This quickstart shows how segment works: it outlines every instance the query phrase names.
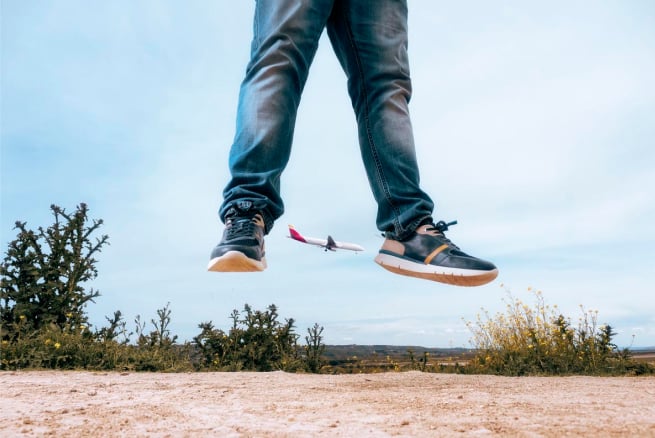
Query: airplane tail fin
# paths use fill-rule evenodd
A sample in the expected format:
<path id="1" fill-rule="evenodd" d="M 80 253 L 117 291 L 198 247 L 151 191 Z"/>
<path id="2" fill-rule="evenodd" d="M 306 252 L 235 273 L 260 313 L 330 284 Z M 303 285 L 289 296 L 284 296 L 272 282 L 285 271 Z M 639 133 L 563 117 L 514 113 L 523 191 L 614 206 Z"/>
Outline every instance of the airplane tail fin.
<path id="1" fill-rule="evenodd" d="M 306 242 L 305 238 L 297 231 L 295 229 L 293 225 L 288 225 L 289 229 L 290 237 L 295 240 L 301 241 L 302 242 Z"/>

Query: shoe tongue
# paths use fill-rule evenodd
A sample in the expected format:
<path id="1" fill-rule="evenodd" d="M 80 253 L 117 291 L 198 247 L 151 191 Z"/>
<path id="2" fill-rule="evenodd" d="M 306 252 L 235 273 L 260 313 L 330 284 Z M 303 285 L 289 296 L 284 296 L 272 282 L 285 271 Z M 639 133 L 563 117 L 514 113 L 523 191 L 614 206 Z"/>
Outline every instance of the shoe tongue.
<path id="1" fill-rule="evenodd" d="M 252 218 L 255 214 L 255 212 L 251 211 L 249 207 L 247 208 L 241 208 L 241 204 L 233 207 L 228 210 L 225 216 L 227 218 L 235 219 L 242 218 Z M 249 205 L 245 201 L 243 205 Z"/>
<path id="2" fill-rule="evenodd" d="M 252 222 L 261 227 L 265 227 L 265 223 L 262 215 L 260 212 L 248 211 L 243 211 L 237 208 L 231 208 L 226 215 L 226 224 L 230 224 L 248 222 Z"/>

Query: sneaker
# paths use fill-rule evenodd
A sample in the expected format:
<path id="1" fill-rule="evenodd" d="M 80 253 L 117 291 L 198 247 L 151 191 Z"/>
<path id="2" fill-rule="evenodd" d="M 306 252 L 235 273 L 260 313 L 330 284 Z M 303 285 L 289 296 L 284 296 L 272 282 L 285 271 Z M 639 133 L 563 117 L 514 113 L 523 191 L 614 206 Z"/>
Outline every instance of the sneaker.
<path id="1" fill-rule="evenodd" d="M 479 286 L 490 282 L 498 276 L 498 269 L 492 263 L 471 256 L 463 252 L 443 235 L 449 226 L 458 223 L 455 221 L 448 223 L 441 221 L 436 224 L 429 224 L 421 226 L 407 239 L 400 241 L 387 237 L 374 261 L 393 273 L 461 286 Z"/>
<path id="2" fill-rule="evenodd" d="M 225 228 L 221 242 L 213 249 L 207 270 L 217 272 L 246 272 L 263 271 L 266 267 L 264 247 L 264 233 L 265 225 L 261 213 L 231 209 L 226 215 Z"/>

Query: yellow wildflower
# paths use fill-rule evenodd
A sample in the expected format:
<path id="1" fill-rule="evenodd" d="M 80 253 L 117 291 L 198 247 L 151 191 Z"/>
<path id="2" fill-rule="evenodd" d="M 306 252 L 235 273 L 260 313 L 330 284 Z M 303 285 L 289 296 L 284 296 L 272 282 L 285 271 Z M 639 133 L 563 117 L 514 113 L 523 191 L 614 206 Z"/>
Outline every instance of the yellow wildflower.
<path id="1" fill-rule="evenodd" d="M 61 346 L 62 345 L 58 342 L 57 341 L 54 345 L 56 349 L 59 349 Z"/>

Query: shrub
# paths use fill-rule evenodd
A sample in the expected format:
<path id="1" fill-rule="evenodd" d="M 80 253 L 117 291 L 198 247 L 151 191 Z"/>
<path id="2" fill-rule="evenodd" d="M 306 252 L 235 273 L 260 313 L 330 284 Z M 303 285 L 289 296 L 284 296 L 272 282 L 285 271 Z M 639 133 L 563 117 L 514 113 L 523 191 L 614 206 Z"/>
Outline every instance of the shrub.
<path id="1" fill-rule="evenodd" d="M 146 332 L 146 323 L 141 321 L 140 314 L 135 319 L 137 340 L 135 345 L 126 345 L 130 349 L 129 360 L 129 368 L 139 371 L 183 371 L 192 369 L 190 355 L 190 344 L 177 345 L 177 335 L 171 335 L 169 328 L 171 317 L 170 302 L 162 308 L 157 310 L 157 319 L 150 319 L 153 330 Z"/>
<path id="2" fill-rule="evenodd" d="M 171 320 L 170 303 L 157 311 L 157 318 L 151 319 L 152 330 L 147 330 L 140 316 L 136 316 L 136 342 L 132 343 L 121 312 L 116 310 L 112 318 L 106 318 L 109 325 L 95 331 L 89 329 L 85 306 L 99 296 L 99 291 L 85 288 L 85 283 L 98 277 L 95 256 L 109 242 L 106 235 L 93 239 L 92 235 L 99 229 L 103 220 L 89 220 L 87 204 L 80 203 L 72 215 L 56 205 L 51 206 L 55 222 L 46 229 L 40 227 L 35 231 L 28 229 L 25 222 L 16 222 L 17 236 L 10 244 L 0 268 L 0 369 L 45 368 L 123 369 L 142 371 L 180 371 L 194 368 L 266 371 L 280 369 L 291 371 L 308 369 L 317 372 L 321 365 L 320 355 L 324 350 L 317 324 L 310 333 L 311 342 L 303 355 L 298 347 L 293 318 L 280 323 L 276 306 L 271 304 L 266 311 L 256 311 L 246 304 L 242 313 L 235 310 L 232 314 L 233 325 L 228 334 L 214 328 L 211 322 L 200 324 L 201 332 L 194 340 L 195 344 L 177 344 L 177 336 L 171 334 L 169 327 Z"/>
<path id="3" fill-rule="evenodd" d="M 74 327 L 88 324 L 84 309 L 88 302 L 99 296 L 99 292 L 84 287 L 84 283 L 97 277 L 96 261 L 94 257 L 108 241 L 108 236 L 104 235 L 92 241 L 91 236 L 102 224 L 102 220 L 89 220 L 87 204 L 81 203 L 72 215 L 56 205 L 50 206 L 54 217 L 54 223 L 46 229 L 39 227 L 36 232 L 27 228 L 25 222 L 16 221 L 15 228 L 19 230 L 16 240 L 11 241 L 0 269 L 0 322 L 2 329 L 2 340 L 10 341 L 19 335 L 19 330 L 39 330 L 53 324 L 64 330 L 67 326 Z"/>
<path id="4" fill-rule="evenodd" d="M 120 311 L 114 313 L 114 318 L 107 318 L 110 326 L 94 331 L 86 325 L 75 325 L 67 322 L 62 328 L 54 323 L 36 330 L 29 329 L 27 324 L 19 325 L 17 334 L 12 341 L 2 340 L 0 369 L 78 369 L 103 370 L 166 371 L 185 371 L 193 369 L 190 357 L 190 348 L 189 344 L 179 345 L 175 343 L 176 337 L 171 337 L 167 329 L 170 319 L 170 311 L 167 306 L 157 311 L 160 321 L 152 320 L 154 330 L 149 333 L 145 332 L 145 323 L 137 326 L 138 339 L 136 344 L 130 344 L 131 333 L 127 333 Z"/>
<path id="5" fill-rule="evenodd" d="M 325 346 L 322 342 L 323 338 L 322 334 L 324 327 L 318 325 L 316 322 L 313 327 L 307 329 L 308 334 L 305 338 L 306 342 L 304 349 L 304 361 L 308 372 L 319 373 L 324 363 L 322 356 L 325 350 Z"/>
<path id="6" fill-rule="evenodd" d="M 200 324 L 201 333 L 193 339 L 200 352 L 201 358 L 200 367 L 206 369 L 237 371 L 241 370 L 258 371 L 267 371 L 276 370 L 295 371 L 302 368 L 301 359 L 299 355 L 297 342 L 298 336 L 294 332 L 294 319 L 287 319 L 284 324 L 279 321 L 277 307 L 272 304 L 265 311 L 253 310 L 247 303 L 242 313 L 235 309 L 231 314 L 232 326 L 228 333 L 214 327 L 211 321 Z"/>
<path id="7" fill-rule="evenodd" d="M 629 361 L 628 350 L 619 351 L 612 339 L 616 334 L 610 325 L 598 325 L 598 312 L 586 310 L 581 306 L 582 314 L 576 327 L 572 326 L 570 319 L 558 312 L 557 307 L 545 304 L 542 293 L 538 291 L 534 293 L 536 300 L 533 308 L 514 298 L 508 291 L 508 301 L 506 305 L 506 313 L 499 313 L 492 317 L 484 310 L 484 316 L 479 315 L 475 324 L 468 321 L 467 325 L 473 334 L 472 345 L 479 351 L 468 366 L 475 372 L 493 373 L 507 375 L 542 374 L 620 374 L 626 372 Z"/>

